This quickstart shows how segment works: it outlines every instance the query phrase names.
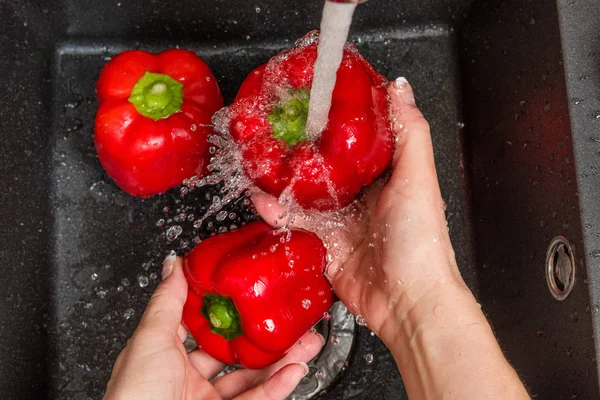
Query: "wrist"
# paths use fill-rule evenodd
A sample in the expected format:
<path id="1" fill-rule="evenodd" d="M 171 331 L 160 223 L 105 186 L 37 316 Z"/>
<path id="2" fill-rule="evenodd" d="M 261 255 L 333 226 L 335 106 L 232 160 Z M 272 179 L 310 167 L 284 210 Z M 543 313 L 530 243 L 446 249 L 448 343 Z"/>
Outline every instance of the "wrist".
<path id="1" fill-rule="evenodd" d="M 503 398 L 518 399 L 529 398 L 515 371 L 505 359 L 488 322 L 472 294 L 463 282 L 459 280 L 439 281 L 422 295 L 406 313 L 400 308 L 395 309 L 394 317 L 390 317 L 383 326 L 381 338 L 391 351 L 404 381 L 409 397 L 444 398 L 451 394 L 451 398 L 496 398 L 500 392 L 505 394 Z"/>
<path id="2" fill-rule="evenodd" d="M 408 288 L 398 295 L 397 302 L 390 315 L 380 330 L 380 337 L 394 355 L 407 356 L 411 351 L 411 343 L 421 330 L 431 328 L 435 325 L 447 321 L 451 321 L 454 328 L 466 326 L 475 322 L 483 322 L 487 323 L 478 303 L 468 288 L 460 278 L 451 277 L 447 279 L 441 279 L 427 286 L 422 286 L 418 288 Z"/>

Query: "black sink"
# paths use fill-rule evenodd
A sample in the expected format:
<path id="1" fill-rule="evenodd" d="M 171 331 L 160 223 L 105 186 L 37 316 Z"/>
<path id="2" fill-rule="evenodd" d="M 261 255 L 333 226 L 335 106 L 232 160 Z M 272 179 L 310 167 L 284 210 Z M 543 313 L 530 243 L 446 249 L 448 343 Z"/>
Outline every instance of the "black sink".
<path id="1" fill-rule="evenodd" d="M 161 261 L 171 248 L 182 254 L 191 248 L 195 237 L 202 239 L 221 228 L 256 219 L 242 199 L 226 209 L 233 215 L 194 231 L 190 221 L 179 221 L 179 214 L 201 213 L 218 187 L 182 194 L 179 189 L 143 201 L 122 193 L 104 173 L 93 148 L 93 121 L 97 106 L 93 89 L 100 70 L 110 57 L 130 47 L 156 51 L 176 46 L 196 51 L 212 68 L 229 104 L 247 73 L 318 25 L 322 2 L 242 1 L 73 0 L 55 1 L 0 0 L 0 181 L 0 269 L 0 399 L 88 399 L 102 396 L 114 360 L 132 333 L 159 278 Z M 431 123 L 437 162 L 452 237 L 463 276 L 480 301 L 505 352 L 534 396 L 546 399 L 599 398 L 596 360 L 600 302 L 600 177 L 598 173 L 600 142 L 600 10 L 595 0 L 510 0 L 504 1 L 432 0 L 373 0 L 357 7 L 350 39 L 379 71 L 391 78 L 405 75 L 414 87 L 419 105 Z M 407 398 L 389 351 L 365 328 L 359 328 L 347 367 L 319 398 L 370 399 Z M 574 261 L 575 285 L 564 302 L 552 297 L 546 281 L 547 248 L 556 235 L 567 238 Z M 167 240 L 167 229 L 178 224 L 185 232 L 174 241 Z"/>

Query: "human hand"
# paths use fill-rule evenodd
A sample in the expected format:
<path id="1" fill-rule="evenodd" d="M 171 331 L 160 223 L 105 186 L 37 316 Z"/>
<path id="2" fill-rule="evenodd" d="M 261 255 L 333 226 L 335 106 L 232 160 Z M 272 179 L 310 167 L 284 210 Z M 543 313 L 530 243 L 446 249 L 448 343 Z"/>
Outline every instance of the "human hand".
<path id="1" fill-rule="evenodd" d="M 307 332 L 282 360 L 262 370 L 240 369 L 210 382 L 225 366 L 212 358 L 198 348 L 187 354 L 182 342 L 187 336 L 187 332 L 181 323 L 182 311 L 187 295 L 187 282 L 183 274 L 181 257 L 169 256 L 163 266 L 163 280 L 154 293 L 137 329 L 117 359 L 105 395 L 104 399 L 159 399 L 163 400 L 196 399 L 212 400 L 221 399 L 239 399 L 250 400 L 267 399 L 271 400 L 284 398 L 291 393 L 308 371 L 305 363 L 314 357 L 322 347 L 324 340 L 318 333 Z"/>
<path id="2" fill-rule="evenodd" d="M 468 292 L 458 270 L 448 232 L 445 216 L 445 204 L 442 200 L 435 168 L 429 125 L 416 106 L 412 89 L 405 79 L 400 78 L 388 87 L 391 108 L 390 117 L 395 136 L 395 151 L 390 179 L 386 182 L 377 182 L 367 189 L 364 198 L 367 218 L 354 211 L 347 212 L 344 223 L 345 227 L 328 233 L 329 241 L 344 249 L 328 268 L 327 274 L 330 278 L 335 292 L 353 313 L 364 317 L 370 329 L 388 343 L 397 336 L 398 322 L 402 322 L 417 303 L 425 296 L 436 292 L 441 288 L 450 286 L 462 292 Z M 261 192 L 253 194 L 253 202 L 258 212 L 264 220 L 276 226 L 286 225 L 285 208 L 269 195 Z M 309 229 L 311 216 L 309 211 L 303 218 L 295 218 L 291 225 Z"/>

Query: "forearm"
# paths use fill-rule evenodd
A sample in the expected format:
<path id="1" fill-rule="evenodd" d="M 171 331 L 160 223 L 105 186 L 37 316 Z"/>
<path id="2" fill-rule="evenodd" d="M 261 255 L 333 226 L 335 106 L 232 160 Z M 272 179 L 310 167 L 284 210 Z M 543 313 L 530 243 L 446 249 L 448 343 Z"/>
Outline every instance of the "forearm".
<path id="1" fill-rule="evenodd" d="M 461 283 L 445 283 L 436 286 L 423 295 L 407 312 L 399 307 L 397 311 L 384 328 L 382 336 L 387 345 L 392 351 L 411 399 L 525 399 L 529 398 L 515 371 L 508 363 L 503 355 L 488 323 L 479 306 L 467 288 Z"/>

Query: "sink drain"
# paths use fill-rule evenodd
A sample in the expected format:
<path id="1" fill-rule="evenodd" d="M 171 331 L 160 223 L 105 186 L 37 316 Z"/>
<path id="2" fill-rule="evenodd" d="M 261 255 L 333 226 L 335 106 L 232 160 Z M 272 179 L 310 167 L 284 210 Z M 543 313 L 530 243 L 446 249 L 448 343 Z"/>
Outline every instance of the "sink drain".
<path id="1" fill-rule="evenodd" d="M 344 367 L 350 353 L 354 339 L 356 326 L 355 318 L 340 300 L 333 305 L 330 311 L 331 319 L 323 319 L 314 327 L 326 340 L 326 344 L 318 355 L 308 363 L 310 371 L 301 381 L 294 392 L 289 396 L 287 400 L 308 400 L 330 385 L 338 374 Z M 197 346 L 192 336 L 189 335 L 183 344 L 188 352 L 194 350 Z M 227 365 L 214 379 L 218 378 L 241 367 L 239 366 Z"/>
<path id="2" fill-rule="evenodd" d="M 564 300 L 568 297 L 572 290 L 575 282 L 575 265 L 574 254 L 570 244 L 567 239 L 561 236 L 557 236 L 551 242 L 548 248 L 546 260 L 546 278 L 549 290 L 554 298 L 560 301 Z"/>
<path id="3" fill-rule="evenodd" d="M 350 313 L 341 301 L 336 302 L 330 311 L 331 319 L 328 321 L 324 319 L 314 328 L 326 339 L 326 343 L 320 354 L 308 364 L 310 371 L 302 380 L 294 392 L 288 398 L 288 400 L 306 400 L 311 398 L 331 384 L 331 383 L 344 366 L 352 348 L 355 333 L 356 325 L 354 316 Z"/>

